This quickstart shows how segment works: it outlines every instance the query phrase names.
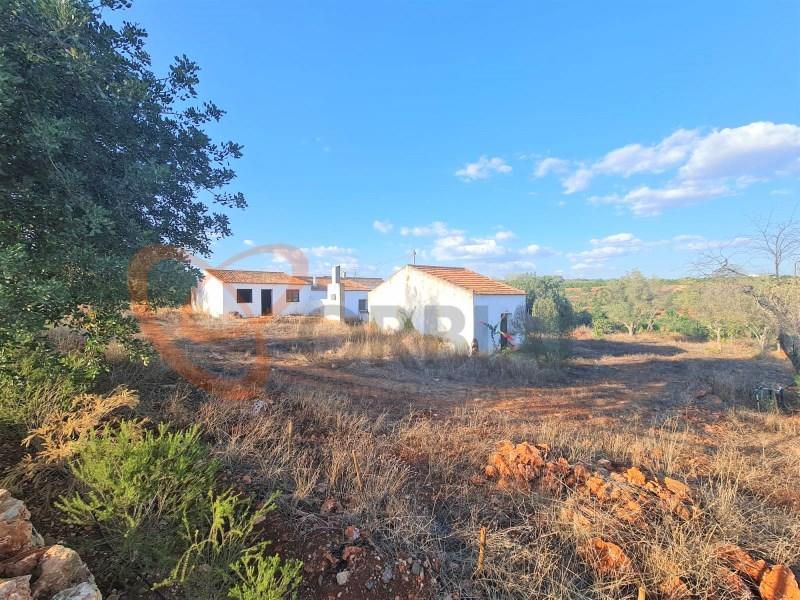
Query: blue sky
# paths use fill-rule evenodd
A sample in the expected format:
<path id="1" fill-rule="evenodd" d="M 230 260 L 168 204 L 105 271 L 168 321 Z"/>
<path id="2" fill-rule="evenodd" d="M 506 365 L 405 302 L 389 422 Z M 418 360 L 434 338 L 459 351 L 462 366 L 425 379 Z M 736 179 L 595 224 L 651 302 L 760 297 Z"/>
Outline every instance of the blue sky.
<path id="1" fill-rule="evenodd" d="M 755 219 L 771 213 L 778 219 L 791 213 L 800 196 L 800 3 L 786 1 L 438 2 L 233 2 L 136 0 L 132 9 L 109 16 L 138 22 L 149 32 L 148 49 L 158 72 L 182 52 L 202 65 L 200 93 L 229 112 L 211 133 L 245 145 L 234 188 L 246 193 L 249 209 L 229 212 L 235 236 L 215 243 L 214 262 L 256 245 L 284 243 L 305 249 L 315 273 L 341 262 L 349 273 L 387 275 L 417 252 L 417 262 L 465 266 L 496 276 L 525 271 L 568 276 L 612 277 L 638 266 L 648 275 L 677 276 L 689 272 L 699 250 L 726 244 L 744 250 Z M 241 263 L 248 268 L 283 268 L 271 256 L 259 255 Z"/>

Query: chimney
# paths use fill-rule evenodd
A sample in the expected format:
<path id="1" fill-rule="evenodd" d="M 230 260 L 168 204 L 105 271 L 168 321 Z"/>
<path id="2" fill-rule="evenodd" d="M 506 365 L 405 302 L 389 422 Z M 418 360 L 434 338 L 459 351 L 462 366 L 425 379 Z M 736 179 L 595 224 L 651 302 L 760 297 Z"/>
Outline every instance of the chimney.
<path id="1" fill-rule="evenodd" d="M 313 276 L 312 277 L 312 286 L 316 287 L 317 285 L 317 276 L 315 275 Z"/>
<path id="2" fill-rule="evenodd" d="M 337 284 L 341 283 L 341 269 L 340 265 L 337 265 L 332 268 L 331 281 L 332 284 Z"/>

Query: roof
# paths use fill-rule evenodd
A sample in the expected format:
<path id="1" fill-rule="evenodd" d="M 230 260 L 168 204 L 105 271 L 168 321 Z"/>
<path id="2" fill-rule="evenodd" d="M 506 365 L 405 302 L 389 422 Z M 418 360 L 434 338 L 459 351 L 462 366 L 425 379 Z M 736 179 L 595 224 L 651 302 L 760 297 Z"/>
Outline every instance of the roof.
<path id="1" fill-rule="evenodd" d="M 234 270 L 212 269 L 206 269 L 207 273 L 224 283 L 239 284 L 277 284 L 300 285 L 308 285 L 308 282 L 301 278 L 290 275 L 284 272 L 262 271 Z"/>
<path id="2" fill-rule="evenodd" d="M 486 276 L 465 268 L 457 267 L 447 267 L 420 265 L 408 265 L 410 267 L 479 295 L 525 295 L 524 291 L 494 280 Z"/>
<path id="3" fill-rule="evenodd" d="M 343 279 L 345 291 L 370 291 L 384 281 L 380 278 L 354 277 L 347 277 Z M 331 277 L 327 276 L 318 276 L 316 279 L 316 289 L 324 288 L 331 283 Z M 312 283 L 313 277 L 304 276 L 303 279 L 308 283 Z"/>

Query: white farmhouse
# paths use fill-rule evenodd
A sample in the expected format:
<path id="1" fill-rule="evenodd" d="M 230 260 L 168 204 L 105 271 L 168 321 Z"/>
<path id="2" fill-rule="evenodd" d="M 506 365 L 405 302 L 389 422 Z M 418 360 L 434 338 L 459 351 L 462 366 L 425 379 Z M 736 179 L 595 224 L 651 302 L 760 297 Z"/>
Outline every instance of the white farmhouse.
<path id="1" fill-rule="evenodd" d="M 516 343 L 519 339 L 517 332 L 512 331 L 511 320 L 516 311 L 526 309 L 526 292 L 464 268 L 415 265 L 407 265 L 369 292 L 368 302 L 371 321 L 386 330 L 399 330 L 411 324 L 417 332 L 443 337 L 461 349 L 471 347 L 475 339 L 481 353 L 506 346 L 509 339 Z"/>
<path id="2" fill-rule="evenodd" d="M 308 315 L 323 314 L 346 320 L 368 320 L 368 292 L 383 280 L 376 278 L 343 277 L 339 268 L 333 267 L 331 277 L 294 276 L 284 272 L 216 269 L 205 269 L 201 280 L 192 292 L 192 305 L 194 310 L 218 317 L 225 315 L 237 314 L 243 317 L 255 317 L 277 315 Z"/>

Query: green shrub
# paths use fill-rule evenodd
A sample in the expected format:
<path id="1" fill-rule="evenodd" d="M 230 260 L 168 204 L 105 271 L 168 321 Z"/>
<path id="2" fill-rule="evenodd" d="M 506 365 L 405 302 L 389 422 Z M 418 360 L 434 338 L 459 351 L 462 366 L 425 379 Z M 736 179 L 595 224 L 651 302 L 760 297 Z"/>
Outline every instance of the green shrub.
<path id="1" fill-rule="evenodd" d="M 255 543 L 254 529 L 275 506 L 273 497 L 258 509 L 251 510 L 250 501 L 230 491 L 220 494 L 208 493 L 208 510 L 199 526 L 186 520 L 184 524 L 185 538 L 189 544 L 170 575 L 160 586 L 180 584 L 188 598 L 201 598 L 211 600 L 221 600 L 228 597 L 228 591 L 236 582 L 233 565 L 238 563 L 246 553 L 264 553 L 268 542 Z"/>
<path id="2" fill-rule="evenodd" d="M 87 436 L 70 467 L 78 485 L 78 491 L 60 499 L 56 506 L 65 514 L 68 523 L 84 526 L 98 526 L 104 540 L 118 556 L 119 560 L 109 562 L 110 571 L 119 575 L 131 572 L 131 565 L 162 578 L 173 566 L 185 548 L 185 543 L 177 533 L 186 521 L 196 522 L 205 511 L 218 467 L 215 461 L 208 459 L 208 450 L 201 441 L 196 427 L 187 431 L 171 432 L 162 424 L 156 432 L 143 431 L 139 423 L 131 421 L 120 421 L 118 430 L 106 427 Z"/>
<path id="3" fill-rule="evenodd" d="M 689 340 L 698 341 L 703 341 L 707 340 L 709 336 L 709 329 L 696 320 L 672 310 L 668 310 L 657 322 L 657 326 L 660 331 L 674 333 L 682 336 Z"/>
<path id="4" fill-rule="evenodd" d="M 286 598 L 297 599 L 297 590 L 302 580 L 302 562 L 295 560 L 282 561 L 278 555 L 266 556 L 262 549 L 252 548 L 246 552 L 232 568 L 240 581 L 229 590 L 229 597 L 235 600 L 282 600 Z"/>
<path id="5" fill-rule="evenodd" d="M 602 313 L 593 315 L 592 320 L 592 330 L 594 337 L 599 338 L 617 331 L 617 327 L 605 314 Z"/>

